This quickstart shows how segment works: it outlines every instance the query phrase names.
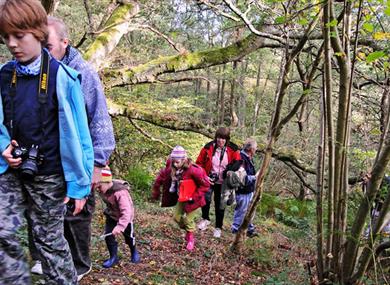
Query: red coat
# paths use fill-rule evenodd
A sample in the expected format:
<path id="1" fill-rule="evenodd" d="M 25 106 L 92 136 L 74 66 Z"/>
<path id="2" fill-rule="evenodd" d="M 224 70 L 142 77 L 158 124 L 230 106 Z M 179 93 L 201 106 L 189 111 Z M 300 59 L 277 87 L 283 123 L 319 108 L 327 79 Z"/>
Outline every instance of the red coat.
<path id="1" fill-rule="evenodd" d="M 162 191 L 161 206 L 164 207 L 171 207 L 176 205 L 178 198 L 178 197 L 177 193 L 170 193 L 169 190 L 171 186 L 171 173 L 170 160 L 168 159 L 166 163 L 166 167 L 160 170 L 160 171 L 153 185 L 151 198 L 154 200 L 159 200 L 161 195 L 161 188 L 162 186 Z"/>
<path id="2" fill-rule="evenodd" d="M 182 176 L 182 180 L 189 179 L 193 179 L 197 187 L 190 202 L 187 202 L 183 209 L 188 213 L 200 207 L 203 207 L 206 203 L 204 195 L 209 190 L 210 186 L 209 180 L 204 170 L 199 166 L 195 164 L 191 164 L 189 168 L 184 170 Z M 152 199 L 158 200 L 161 194 L 161 185 L 162 187 L 162 207 L 168 207 L 176 205 L 178 198 L 177 193 L 170 193 L 169 191 L 171 184 L 171 168 L 170 163 L 167 162 L 167 166 L 161 170 L 154 183 L 152 191 Z"/>
<path id="3" fill-rule="evenodd" d="M 215 141 L 210 141 L 212 142 L 207 143 L 201 150 L 199 155 L 196 161 L 196 164 L 200 165 L 206 172 L 208 176 L 209 175 L 212 168 L 212 158 L 214 151 L 215 145 L 216 145 Z M 240 152 L 238 146 L 231 142 L 227 142 L 226 150 L 228 158 L 228 164 L 241 159 L 240 154 Z"/>

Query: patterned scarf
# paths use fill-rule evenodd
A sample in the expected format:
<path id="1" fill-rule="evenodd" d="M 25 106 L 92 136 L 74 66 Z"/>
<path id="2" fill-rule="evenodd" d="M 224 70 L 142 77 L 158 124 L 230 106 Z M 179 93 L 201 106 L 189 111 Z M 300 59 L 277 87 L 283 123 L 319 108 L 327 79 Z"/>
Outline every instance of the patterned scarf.
<path id="1" fill-rule="evenodd" d="M 39 74 L 40 74 L 42 53 L 32 63 L 31 63 L 27 65 L 24 65 L 16 60 L 14 60 L 15 66 L 16 71 L 17 75 L 28 76 L 35 76 Z M 49 55 L 49 60 L 51 59 L 51 55 L 50 54 L 46 48 L 44 48 L 43 51 Z"/>
<path id="2" fill-rule="evenodd" d="M 62 60 L 61 60 L 65 65 L 69 65 L 69 64 L 79 53 L 76 49 L 70 46 L 67 46 L 65 55 L 64 56 Z"/>
<path id="3" fill-rule="evenodd" d="M 41 55 L 31 63 L 27 65 L 23 65 L 23 64 L 15 60 L 15 66 L 17 75 L 21 75 L 34 76 L 39 74 L 40 72 L 41 59 Z"/>

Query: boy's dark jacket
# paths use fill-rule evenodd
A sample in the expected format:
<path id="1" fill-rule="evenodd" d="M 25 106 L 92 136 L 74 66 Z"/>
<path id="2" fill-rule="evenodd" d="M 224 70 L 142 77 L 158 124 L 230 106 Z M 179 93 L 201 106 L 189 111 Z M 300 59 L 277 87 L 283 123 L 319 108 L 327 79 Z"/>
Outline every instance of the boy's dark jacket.
<path id="1" fill-rule="evenodd" d="M 191 164 L 189 168 L 184 170 L 182 177 L 183 180 L 188 179 L 193 179 L 197 187 L 197 188 L 192 198 L 192 201 L 186 203 L 184 207 L 185 212 L 189 213 L 200 207 L 204 206 L 206 203 L 204 195 L 209 189 L 210 185 L 209 180 L 204 170 L 199 166 L 195 164 Z M 177 193 L 170 193 L 169 191 L 171 184 L 171 165 L 170 160 L 168 160 L 165 168 L 161 170 L 154 183 L 152 191 L 152 199 L 157 200 L 160 198 L 161 192 L 161 186 L 162 190 L 161 207 L 168 207 L 175 206 L 178 200 L 178 196 Z"/>

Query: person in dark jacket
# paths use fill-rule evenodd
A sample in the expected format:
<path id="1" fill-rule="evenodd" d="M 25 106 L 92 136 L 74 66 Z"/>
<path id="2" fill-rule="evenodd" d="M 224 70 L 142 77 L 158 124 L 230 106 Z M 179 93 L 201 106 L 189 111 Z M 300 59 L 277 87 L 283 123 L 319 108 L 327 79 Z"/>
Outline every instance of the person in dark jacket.
<path id="1" fill-rule="evenodd" d="M 214 233 L 214 238 L 220 238 L 223 224 L 224 212 L 224 208 L 220 208 L 221 196 L 221 187 L 223 180 L 223 173 L 228 165 L 240 159 L 239 149 L 238 146 L 230 142 L 230 130 L 225 127 L 220 127 L 216 132 L 214 140 L 206 144 L 201 150 L 196 162 L 199 165 L 204 168 L 210 180 L 211 188 L 206 197 L 206 205 L 202 209 L 202 219 L 198 224 L 198 228 L 201 230 L 205 230 L 210 223 L 210 219 L 209 215 L 211 202 L 211 196 L 214 191 L 215 213 L 216 217 Z"/>
<path id="2" fill-rule="evenodd" d="M 233 223 L 231 229 L 232 233 L 236 233 L 241 226 L 248 209 L 248 207 L 251 201 L 255 187 L 257 175 L 253 161 L 253 158 L 256 152 L 257 146 L 257 142 L 253 139 L 247 139 L 241 152 L 240 153 L 241 159 L 243 162 L 243 166 L 246 172 L 245 182 L 243 187 L 239 187 L 236 193 L 236 206 L 234 212 Z M 247 234 L 248 237 L 253 237 L 257 235 L 253 223 L 250 223 L 248 227 Z"/>

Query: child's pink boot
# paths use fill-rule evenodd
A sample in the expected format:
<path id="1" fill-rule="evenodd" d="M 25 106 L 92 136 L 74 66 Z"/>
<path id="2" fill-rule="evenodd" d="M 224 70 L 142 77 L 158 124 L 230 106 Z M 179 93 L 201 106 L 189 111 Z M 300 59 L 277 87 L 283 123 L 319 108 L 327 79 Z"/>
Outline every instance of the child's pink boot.
<path id="1" fill-rule="evenodd" d="M 195 240 L 193 232 L 187 232 L 185 239 L 186 239 L 187 243 L 186 248 L 188 251 L 192 251 L 194 248 L 195 244 Z"/>

